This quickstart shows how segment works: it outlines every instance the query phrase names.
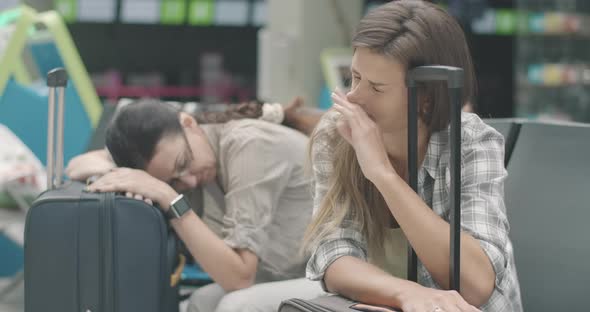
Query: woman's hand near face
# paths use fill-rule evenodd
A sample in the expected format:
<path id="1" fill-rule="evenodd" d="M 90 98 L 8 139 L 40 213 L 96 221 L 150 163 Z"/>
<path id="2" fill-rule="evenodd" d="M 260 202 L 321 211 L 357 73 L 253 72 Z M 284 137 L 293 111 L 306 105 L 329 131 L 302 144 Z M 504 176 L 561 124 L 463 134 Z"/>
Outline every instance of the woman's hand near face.
<path id="1" fill-rule="evenodd" d="M 71 159 L 66 167 L 65 172 L 70 179 L 75 180 L 83 181 L 92 176 L 105 174 L 110 170 L 116 167 L 112 160 L 110 158 L 106 150 L 97 150 L 82 154 Z"/>
<path id="2" fill-rule="evenodd" d="M 342 118 L 337 122 L 337 128 L 340 135 L 354 148 L 360 166 L 366 178 L 374 182 L 382 174 L 395 171 L 389 160 L 383 141 L 382 134 L 378 126 L 367 114 L 360 105 L 349 102 L 344 94 L 339 91 L 332 92 L 332 98 L 334 102 L 333 108 L 337 111 L 342 114 Z"/>

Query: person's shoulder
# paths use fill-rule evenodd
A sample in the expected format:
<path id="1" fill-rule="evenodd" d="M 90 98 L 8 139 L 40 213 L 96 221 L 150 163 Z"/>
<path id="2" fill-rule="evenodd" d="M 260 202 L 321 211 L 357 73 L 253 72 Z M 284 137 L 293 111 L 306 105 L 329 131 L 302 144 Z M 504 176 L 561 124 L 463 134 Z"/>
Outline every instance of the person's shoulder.
<path id="1" fill-rule="evenodd" d="M 316 127 L 315 131 L 317 132 L 330 130 L 335 127 L 337 121 L 340 115 L 337 111 L 333 110 L 328 110 L 327 112 L 323 114 L 321 118 Z"/>
<path id="2" fill-rule="evenodd" d="M 499 144 L 504 145 L 504 138 L 502 134 L 498 132 L 495 128 L 487 124 L 477 115 L 473 113 L 463 112 L 461 118 L 462 140 L 463 144 L 475 144 L 489 142 L 494 142 Z"/>
<path id="3" fill-rule="evenodd" d="M 266 143 L 276 145 L 292 145 L 307 144 L 307 137 L 301 133 L 297 131 L 284 126 L 266 121 L 255 119 L 241 119 L 239 120 L 233 120 L 224 124 L 221 134 L 221 142 L 236 144 L 247 144 L 255 142 L 262 143 Z"/>
<path id="4" fill-rule="evenodd" d="M 324 114 L 311 135 L 311 141 L 309 153 L 316 176 L 320 175 L 329 175 L 330 173 L 336 147 L 341 139 L 336 127 L 337 122 L 341 114 L 331 110 Z"/>
<path id="5" fill-rule="evenodd" d="M 339 135 L 337 132 L 336 125 L 340 115 L 339 113 L 333 110 L 329 110 L 322 116 L 320 120 L 316 126 L 312 135 L 314 139 L 314 143 L 326 143 L 332 141 Z"/>

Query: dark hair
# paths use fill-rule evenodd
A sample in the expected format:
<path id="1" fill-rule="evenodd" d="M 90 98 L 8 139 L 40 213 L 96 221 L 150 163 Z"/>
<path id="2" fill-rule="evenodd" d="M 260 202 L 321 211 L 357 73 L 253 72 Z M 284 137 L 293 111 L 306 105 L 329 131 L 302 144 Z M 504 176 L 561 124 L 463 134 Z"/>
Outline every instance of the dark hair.
<path id="1" fill-rule="evenodd" d="M 465 73 L 465 82 L 463 92 L 464 103 L 472 99 L 475 93 L 476 85 L 475 76 L 471 57 L 464 33 L 457 21 L 439 6 L 425 1 L 411 0 L 401 0 L 390 2 L 370 11 L 361 20 L 351 43 L 354 48 L 368 48 L 373 52 L 395 60 L 402 63 L 407 69 L 422 65 L 443 65 L 463 68 Z M 427 124 L 431 133 L 447 127 L 449 120 L 449 102 L 448 91 L 444 83 L 429 83 L 420 87 L 419 92 L 425 98 L 429 99 L 428 106 L 419 108 L 422 120 Z"/>
<path id="2" fill-rule="evenodd" d="M 171 105 L 157 100 L 149 99 L 144 99 L 129 104 L 119 110 L 108 128 L 106 134 L 106 146 L 110 153 L 113 160 L 117 166 L 138 169 L 146 169 L 147 165 L 154 155 L 156 147 L 160 140 L 166 137 L 184 133 L 179 120 L 179 110 Z"/>

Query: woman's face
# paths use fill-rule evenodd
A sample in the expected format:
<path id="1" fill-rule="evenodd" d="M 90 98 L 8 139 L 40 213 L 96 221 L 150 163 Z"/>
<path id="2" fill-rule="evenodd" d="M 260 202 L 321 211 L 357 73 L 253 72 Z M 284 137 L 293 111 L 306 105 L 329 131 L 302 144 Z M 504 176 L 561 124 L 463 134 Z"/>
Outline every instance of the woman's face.
<path id="1" fill-rule="evenodd" d="M 181 114 L 180 120 L 183 130 L 183 134 L 172 135 L 162 138 L 156 147 L 154 155 L 145 170 L 151 175 L 169 184 L 177 191 L 182 192 L 214 179 L 216 164 L 215 156 L 206 137 L 193 118 L 185 114 Z"/>
<path id="2" fill-rule="evenodd" d="M 354 54 L 351 67 L 352 77 L 351 89 L 347 94 L 347 99 L 352 103 L 360 105 L 369 116 L 379 127 L 385 133 L 393 133 L 401 131 L 406 131 L 407 125 L 407 90 L 405 82 L 405 74 L 406 70 L 403 65 L 393 60 L 373 52 L 366 48 L 357 48 Z"/>

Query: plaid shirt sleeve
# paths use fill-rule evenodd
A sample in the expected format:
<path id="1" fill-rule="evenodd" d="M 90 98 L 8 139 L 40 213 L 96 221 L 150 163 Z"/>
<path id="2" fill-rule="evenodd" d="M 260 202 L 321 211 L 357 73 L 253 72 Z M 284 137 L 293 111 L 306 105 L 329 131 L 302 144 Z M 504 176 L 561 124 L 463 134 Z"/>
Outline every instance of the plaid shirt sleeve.
<path id="1" fill-rule="evenodd" d="M 326 291 L 326 288 L 323 282 L 324 273 L 331 264 L 339 258 L 343 256 L 352 256 L 366 261 L 367 257 L 367 253 L 366 242 L 357 227 L 351 224 L 350 220 L 345 219 L 343 224 L 321 242 L 314 250 L 307 264 L 306 274 L 309 279 L 322 281 L 322 285 Z M 332 172 L 332 165 L 333 151 L 331 147 L 328 143 L 331 136 L 335 134 L 332 126 L 334 121 L 334 114 L 328 113 L 323 119 L 317 127 L 316 139 L 312 147 L 312 166 L 314 178 L 314 215 L 316 214 L 320 206 L 322 200 L 327 193 L 330 176 Z"/>
<path id="2" fill-rule="evenodd" d="M 478 240 L 482 248 L 489 258 L 496 274 L 496 287 L 500 288 L 502 279 L 509 260 L 508 239 L 509 227 L 504 200 L 504 183 L 507 173 L 504 167 L 504 138 L 490 127 L 477 129 L 473 129 L 473 141 L 464 145 L 462 160 L 463 164 L 462 175 L 461 202 L 462 229 Z"/>

